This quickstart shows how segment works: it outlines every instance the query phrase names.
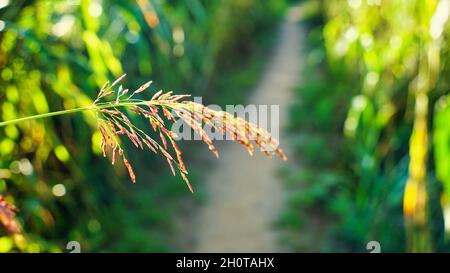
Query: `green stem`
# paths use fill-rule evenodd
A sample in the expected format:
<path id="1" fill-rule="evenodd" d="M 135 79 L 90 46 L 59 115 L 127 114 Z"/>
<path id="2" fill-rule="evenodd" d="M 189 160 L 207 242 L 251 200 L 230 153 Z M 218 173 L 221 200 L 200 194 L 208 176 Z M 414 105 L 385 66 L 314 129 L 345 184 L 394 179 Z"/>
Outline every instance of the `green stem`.
<path id="1" fill-rule="evenodd" d="M 29 120 L 33 120 L 50 117 L 85 111 L 90 110 L 97 110 L 115 107 L 123 107 L 130 106 L 143 105 L 154 104 L 153 102 L 147 101 L 140 102 L 130 102 L 112 103 L 108 104 L 100 105 L 89 106 L 71 109 L 52 112 L 41 114 L 11 120 L 0 122 L 0 127 L 8 125 L 16 124 L 21 122 Z"/>

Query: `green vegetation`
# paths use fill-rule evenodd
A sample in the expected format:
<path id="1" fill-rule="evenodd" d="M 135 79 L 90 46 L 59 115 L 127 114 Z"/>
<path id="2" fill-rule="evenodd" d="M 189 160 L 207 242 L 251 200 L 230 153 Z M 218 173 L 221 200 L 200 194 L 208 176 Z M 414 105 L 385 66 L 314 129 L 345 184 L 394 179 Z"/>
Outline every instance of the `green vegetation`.
<path id="1" fill-rule="evenodd" d="M 159 119 L 136 108 L 137 115 L 129 115 L 127 107 L 120 108 L 124 112 L 101 112 L 116 105 L 108 101 L 98 105 L 94 100 L 105 82 L 127 73 L 122 85 L 134 90 L 150 79 L 154 82 L 147 91 L 153 93 L 160 89 L 202 97 L 204 104 L 243 104 L 249 91 L 260 76 L 275 30 L 289 0 L 186 0 L 182 1 L 166 0 L 107 1 L 103 0 L 44 1 L 0 0 L 0 252 L 63 252 L 68 241 L 80 241 L 83 252 L 162 252 L 178 250 L 176 240 L 191 230 L 179 230 L 179 214 L 189 219 L 189 212 L 206 194 L 199 183 L 206 170 L 188 163 L 197 151 L 197 144 L 187 145 L 179 143 L 188 164 L 189 180 L 198 194 L 192 196 L 179 176 L 172 176 L 170 167 L 159 157 L 133 149 L 135 138 L 119 142 L 115 125 L 108 124 L 108 118 L 117 120 L 118 124 L 149 128 L 149 120 L 140 117 Z M 450 248 L 450 42 L 450 0 L 303 0 L 301 4 L 302 27 L 306 30 L 304 59 L 298 61 L 303 67 L 300 84 L 294 91 L 293 105 L 289 110 L 289 127 L 292 137 L 292 166 L 282 169 L 288 191 L 287 204 L 277 223 L 286 231 L 285 241 L 295 251 L 365 252 L 368 241 L 380 241 L 382 252 L 448 252 Z M 102 147 L 97 144 L 106 143 L 123 150 L 130 163 L 112 165 L 102 158 Z M 157 102 L 160 110 L 186 107 L 189 103 L 173 106 L 165 93 L 141 103 Z M 178 156 L 178 147 L 169 142 L 167 146 L 175 157 L 168 161 L 183 177 L 186 171 Z M 156 124 L 157 137 L 171 139 L 172 135 Z M 289 14 L 287 23 L 292 24 L 297 15 Z M 136 173 L 138 184 L 130 183 Z M 213 144 L 206 140 L 212 151 L 216 152 Z M 121 106 L 130 106 L 128 98 Z"/>
<path id="2" fill-rule="evenodd" d="M 299 217 L 307 218 L 311 215 L 321 215 L 324 242 L 320 250 L 366 252 L 366 243 L 372 240 L 379 241 L 383 252 L 449 251 L 448 230 L 449 188 L 450 137 L 448 94 L 450 90 L 449 72 L 450 28 L 448 21 L 449 1 L 352 1 L 305 1 L 305 21 L 308 26 L 306 67 L 303 78 L 307 80 L 295 92 L 298 101 L 291 110 L 291 128 L 300 136 L 295 142 L 296 151 L 304 164 L 302 170 L 292 170 L 286 174 L 288 187 L 293 190 L 289 200 L 289 211 L 296 210 Z M 295 224 L 296 233 L 290 235 L 295 248 L 302 251 L 306 246 Z"/>
<path id="3" fill-rule="evenodd" d="M 2 121 L 60 110 L 90 106 L 98 91 L 106 80 L 116 78 L 126 71 L 128 75 L 124 85 L 135 88 L 149 79 L 155 80 L 155 87 L 211 97 L 228 91 L 229 86 L 242 90 L 250 84 L 236 76 L 246 68 L 252 67 L 251 52 L 260 47 L 255 37 L 269 33 L 284 9 L 284 2 L 247 0 L 215 1 L 191 0 L 187 1 L 110 1 L 82 0 L 78 1 L 12 1 L 0 10 L 1 25 L 0 40 L 0 113 Z M 35 120 L 9 125 L 0 129 L 0 195 L 4 195 L 7 202 L 20 208 L 18 219 L 23 228 L 23 233 L 11 235 L 0 229 L 0 252 L 16 251 L 31 252 L 64 251 L 67 241 L 76 240 L 83 245 L 82 251 L 170 251 L 172 247 L 168 235 L 174 228 L 173 217 L 180 203 L 189 193 L 178 178 L 173 178 L 165 164 L 153 156 L 141 153 L 129 153 L 130 161 L 141 163 L 134 166 L 144 179 L 136 185 L 129 184 L 125 168 L 119 166 L 113 167 L 101 158 L 101 149 L 97 146 L 101 138 L 95 120 L 87 113 Z M 194 187 L 197 182 L 194 169 L 189 175 Z M 223 72 L 227 74 L 220 81 L 216 80 Z M 256 67 L 248 73 L 255 73 Z"/>

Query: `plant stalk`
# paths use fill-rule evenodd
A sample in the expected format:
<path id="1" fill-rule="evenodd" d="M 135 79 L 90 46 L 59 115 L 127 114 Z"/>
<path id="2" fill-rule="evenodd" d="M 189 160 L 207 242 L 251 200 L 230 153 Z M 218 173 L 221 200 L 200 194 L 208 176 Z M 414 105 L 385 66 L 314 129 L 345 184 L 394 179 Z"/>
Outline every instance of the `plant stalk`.
<path id="1" fill-rule="evenodd" d="M 90 110 L 94 111 L 97 110 L 116 107 L 122 107 L 140 105 L 147 105 L 153 103 L 150 101 L 144 101 L 140 102 L 130 102 L 110 103 L 102 105 L 96 105 L 76 108 L 72 109 L 57 111 L 41 114 L 29 116 L 11 120 L 0 122 L 0 127 L 15 124 L 29 120 L 34 120 L 44 118 L 74 113 Z"/>

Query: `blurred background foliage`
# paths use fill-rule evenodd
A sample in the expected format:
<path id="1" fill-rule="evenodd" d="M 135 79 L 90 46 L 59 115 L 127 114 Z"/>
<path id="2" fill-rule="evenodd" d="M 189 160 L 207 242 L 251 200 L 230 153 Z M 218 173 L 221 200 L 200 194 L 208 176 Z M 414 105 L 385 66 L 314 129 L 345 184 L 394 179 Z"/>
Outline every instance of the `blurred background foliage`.
<path id="1" fill-rule="evenodd" d="M 302 163 L 284 173 L 289 190 L 287 206 L 279 222 L 289 231 L 287 241 L 294 250 L 339 251 L 364 251 L 368 240 L 380 241 L 383 252 L 450 251 L 450 127 L 449 70 L 450 0 L 302 0 L 302 11 L 307 32 L 304 65 L 301 85 L 295 90 L 295 99 L 290 111 L 290 130 L 294 133 L 293 146 Z M 229 0 L 225 1 L 191 0 L 180 1 L 164 0 L 111 1 L 87 0 L 50 1 L 0 0 L 0 120 L 89 105 L 103 83 L 127 72 L 126 87 L 135 88 L 152 78 L 156 88 L 202 96 L 205 103 L 234 104 L 243 102 L 248 89 L 252 86 L 262 67 L 260 54 L 273 37 L 271 30 L 283 13 L 287 1 Z M 0 130 L 0 195 L 19 208 L 18 219 L 23 229 L 23 233 L 11 234 L 0 228 L 0 252 L 16 251 L 33 252 L 63 251 L 68 240 L 80 241 L 85 251 L 172 251 L 174 244 L 175 215 L 180 211 L 190 209 L 185 197 L 190 195 L 179 179 L 171 177 L 163 162 L 148 154 L 132 153 L 129 157 L 142 178 L 137 185 L 130 185 L 125 170 L 119 166 L 114 167 L 101 158 L 98 144 L 100 137 L 93 119 L 86 113 L 8 126 Z M 303 231 L 310 225 L 321 238 L 310 236 Z M 193 168 L 190 177 L 195 187 L 198 170 Z M 196 150 L 186 146 L 188 152 L 187 159 L 194 157 Z"/>
<path id="2" fill-rule="evenodd" d="M 292 191 L 288 199 L 288 208 L 283 220 L 288 230 L 300 230 L 307 225 L 303 222 L 294 220 L 312 215 L 321 215 L 316 219 L 323 233 L 317 251 L 353 251 L 366 252 L 366 243 L 372 240 L 380 241 L 382 252 L 449 251 L 450 219 L 450 108 L 448 95 L 450 90 L 450 62 L 449 23 L 450 1 L 446 0 L 328 0 L 314 1 L 304 1 L 304 16 L 308 31 L 307 59 L 303 75 L 305 81 L 295 92 L 297 101 L 291 110 L 291 129 L 298 134 L 294 144 L 304 167 L 289 172 L 287 182 Z M 289 236 L 291 244 L 299 251 L 305 247 L 304 233 L 294 233 Z"/>
<path id="3" fill-rule="evenodd" d="M 242 91 L 250 86 L 260 66 L 251 60 L 270 37 L 270 30 L 282 13 L 285 5 L 284 1 L 232 0 L 221 1 L 191 0 L 180 1 L 166 0 L 109 1 L 91 0 L 48 1 L 0 0 L 0 120 L 8 120 L 24 116 L 89 105 L 105 81 L 113 79 L 127 72 L 126 86 L 134 89 L 150 79 L 156 83 L 154 87 L 200 95 L 219 103 L 243 100 Z M 143 179 L 131 187 L 122 167 L 114 167 L 101 158 L 98 145 L 100 138 L 94 119 L 87 113 L 13 125 L 0 129 L 0 195 L 19 208 L 18 218 L 23 228 L 23 233 L 11 235 L 0 229 L 0 252 L 16 251 L 31 252 L 65 251 L 67 241 L 78 240 L 83 247 L 82 251 L 169 251 L 171 246 L 170 230 L 174 228 L 173 218 L 179 200 L 190 194 L 177 178 L 171 178 L 162 163 L 153 156 L 135 153 L 129 156 Z M 195 181 L 195 169 L 190 179 Z"/>

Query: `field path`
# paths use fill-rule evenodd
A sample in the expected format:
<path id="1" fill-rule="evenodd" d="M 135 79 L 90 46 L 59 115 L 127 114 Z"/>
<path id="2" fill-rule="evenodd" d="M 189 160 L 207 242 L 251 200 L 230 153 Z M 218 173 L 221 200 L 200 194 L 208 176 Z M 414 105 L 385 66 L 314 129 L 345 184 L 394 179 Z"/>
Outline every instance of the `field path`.
<path id="1" fill-rule="evenodd" d="M 208 171 L 203 184 L 207 189 L 209 198 L 205 205 L 199 209 L 194 229 L 194 252 L 265 252 L 286 251 L 280 246 L 278 236 L 273 225 L 282 208 L 284 200 L 284 191 L 281 179 L 276 176 L 277 169 L 284 163 L 277 158 L 272 160 L 265 157 L 263 153 L 258 152 L 251 158 L 244 148 L 239 145 L 231 143 L 219 145 L 221 158 L 215 162 L 212 169 Z M 265 72 L 253 91 L 247 103 L 259 105 L 279 105 L 281 129 L 287 122 L 287 113 L 292 94 L 292 89 L 299 83 L 300 77 L 301 48 L 302 31 L 297 21 L 300 15 L 300 9 L 295 7 L 290 9 L 280 28 L 274 50 L 267 64 Z M 289 156 L 288 142 L 285 135 L 281 132 L 280 140 L 281 146 Z"/>

